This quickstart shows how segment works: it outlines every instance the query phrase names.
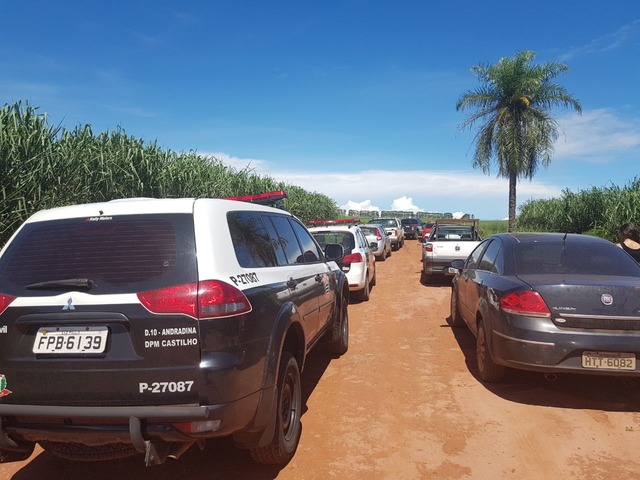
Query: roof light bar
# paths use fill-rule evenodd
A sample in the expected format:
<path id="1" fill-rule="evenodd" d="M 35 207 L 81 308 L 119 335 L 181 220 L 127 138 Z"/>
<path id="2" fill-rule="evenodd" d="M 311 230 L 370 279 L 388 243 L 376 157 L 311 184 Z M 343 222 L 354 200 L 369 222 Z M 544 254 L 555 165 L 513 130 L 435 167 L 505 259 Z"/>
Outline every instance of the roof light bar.
<path id="1" fill-rule="evenodd" d="M 227 200 L 241 201 L 260 204 L 265 205 L 270 205 L 274 204 L 280 200 L 288 198 L 287 192 L 283 190 L 275 191 L 252 195 L 239 196 L 235 197 L 226 197 Z"/>
<path id="2" fill-rule="evenodd" d="M 360 218 L 351 218 L 349 219 L 344 219 L 322 220 L 312 220 L 308 221 L 308 225 L 315 225 L 319 226 L 328 225 L 353 224 L 356 224 L 360 222 Z"/>

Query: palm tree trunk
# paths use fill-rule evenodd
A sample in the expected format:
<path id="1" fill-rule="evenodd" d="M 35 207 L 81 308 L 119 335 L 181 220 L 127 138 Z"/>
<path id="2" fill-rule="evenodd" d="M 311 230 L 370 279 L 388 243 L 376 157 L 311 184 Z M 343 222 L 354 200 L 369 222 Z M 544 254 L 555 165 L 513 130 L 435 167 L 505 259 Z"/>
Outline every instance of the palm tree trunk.
<path id="1" fill-rule="evenodd" d="M 508 214 L 509 218 L 508 223 L 508 232 L 516 232 L 516 194 L 517 174 L 514 170 L 509 173 L 509 183 Z"/>

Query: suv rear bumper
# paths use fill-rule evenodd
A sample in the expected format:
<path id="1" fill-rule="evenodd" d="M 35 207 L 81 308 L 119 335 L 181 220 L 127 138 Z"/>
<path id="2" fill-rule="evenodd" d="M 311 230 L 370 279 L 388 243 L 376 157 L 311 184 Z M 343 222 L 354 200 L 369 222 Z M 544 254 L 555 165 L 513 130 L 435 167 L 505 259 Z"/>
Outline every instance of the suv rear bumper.
<path id="1" fill-rule="evenodd" d="M 274 388 L 260 391 L 231 403 L 215 405 L 182 405 L 103 407 L 54 406 L 0 404 L 0 450 L 13 450 L 16 443 L 48 441 L 82 443 L 86 445 L 102 445 L 110 443 L 121 443 L 139 445 L 148 440 L 171 442 L 192 442 L 199 439 L 225 436 L 241 431 L 259 431 L 267 425 L 255 425 L 256 418 L 264 418 L 264 412 L 257 412 L 258 406 L 270 412 L 273 402 L 265 401 L 273 396 Z M 209 429 L 198 433 L 185 433 L 174 425 L 180 424 L 211 421 Z"/>

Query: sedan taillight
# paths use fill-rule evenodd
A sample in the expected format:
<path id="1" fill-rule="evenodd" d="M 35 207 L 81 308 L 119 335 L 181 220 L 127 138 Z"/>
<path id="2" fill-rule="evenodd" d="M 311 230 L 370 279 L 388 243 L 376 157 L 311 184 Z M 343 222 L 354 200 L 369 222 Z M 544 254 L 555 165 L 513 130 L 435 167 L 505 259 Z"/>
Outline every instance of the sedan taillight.
<path id="1" fill-rule="evenodd" d="M 501 298 L 499 303 L 503 311 L 520 315 L 524 315 L 540 317 L 550 317 L 550 312 L 546 304 L 538 292 L 529 290 L 509 293 Z"/>

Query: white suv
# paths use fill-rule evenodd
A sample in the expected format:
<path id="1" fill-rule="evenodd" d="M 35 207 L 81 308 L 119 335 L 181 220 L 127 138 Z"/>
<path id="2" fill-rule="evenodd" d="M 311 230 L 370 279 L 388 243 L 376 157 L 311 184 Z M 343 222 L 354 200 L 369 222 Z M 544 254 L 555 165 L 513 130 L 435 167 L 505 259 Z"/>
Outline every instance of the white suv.
<path id="1" fill-rule="evenodd" d="M 303 224 L 285 210 L 234 200 L 210 199 L 133 199 L 58 208 L 36 213 L 20 227 L 0 253 L 0 463 L 28 458 L 37 442 L 55 456 L 75 460 L 105 460 L 142 452 L 148 465 L 161 463 L 168 457 L 176 458 L 190 446 L 214 437 L 232 436 L 237 446 L 248 449 L 257 462 L 284 464 L 292 458 L 301 436 L 302 393 L 300 374 L 310 349 L 322 338 L 336 357 L 347 352 L 349 286 L 343 273 L 333 260 L 342 256 L 343 246 L 332 244 L 321 250 Z"/>
<path id="2" fill-rule="evenodd" d="M 349 285 L 349 290 L 357 293 L 361 301 L 368 301 L 370 296 L 370 288 L 376 284 L 376 271 L 375 256 L 368 241 L 363 233 L 357 225 L 340 225 L 340 221 L 326 221 L 326 226 L 309 228 L 309 230 L 321 247 L 330 244 L 341 244 L 344 249 L 344 257 L 335 261 L 346 275 Z M 309 224 L 314 225 L 324 221 L 316 221 Z"/>

